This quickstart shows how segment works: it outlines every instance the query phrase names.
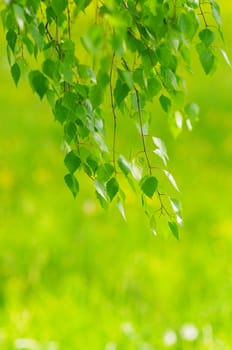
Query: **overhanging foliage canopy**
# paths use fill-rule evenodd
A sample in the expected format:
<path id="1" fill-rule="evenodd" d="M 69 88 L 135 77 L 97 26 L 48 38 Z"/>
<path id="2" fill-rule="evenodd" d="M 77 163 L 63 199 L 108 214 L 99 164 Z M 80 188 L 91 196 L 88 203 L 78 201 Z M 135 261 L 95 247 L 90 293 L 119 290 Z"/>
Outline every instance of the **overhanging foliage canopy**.
<path id="1" fill-rule="evenodd" d="M 153 99 L 158 100 L 162 108 L 169 117 L 174 134 L 179 132 L 183 126 L 191 130 L 198 117 L 199 111 L 197 104 L 186 100 L 183 67 L 191 72 L 191 58 L 192 46 L 195 47 L 204 71 L 207 75 L 215 70 L 217 59 L 217 51 L 221 52 L 226 61 L 230 64 L 225 51 L 220 48 L 223 38 L 219 5 L 213 0 L 73 0 L 5 0 L 4 8 L 1 13 L 6 34 L 7 52 L 12 76 L 17 86 L 22 73 L 27 72 L 32 89 L 42 100 L 45 96 L 50 103 L 55 119 L 63 126 L 66 151 L 64 162 L 68 171 L 65 177 L 65 181 L 75 198 L 79 191 L 78 173 L 81 169 L 92 180 L 98 200 L 105 209 L 112 200 L 116 202 L 121 213 L 125 218 L 124 203 L 126 197 L 123 187 L 126 179 L 131 187 L 141 198 L 143 209 L 149 219 L 152 230 L 156 232 L 156 219 L 162 216 L 166 217 L 167 224 L 174 236 L 178 237 L 178 225 L 182 223 L 180 205 L 175 196 L 178 188 L 174 178 L 168 169 L 168 156 L 165 144 L 150 128 L 152 120 L 155 116 L 152 110 Z M 134 148 L 130 137 L 123 141 L 123 151 L 118 134 L 124 126 L 128 129 L 127 135 L 137 126 L 137 139 L 132 131 Z M 174 189 L 168 192 L 165 185 L 165 177 Z"/>

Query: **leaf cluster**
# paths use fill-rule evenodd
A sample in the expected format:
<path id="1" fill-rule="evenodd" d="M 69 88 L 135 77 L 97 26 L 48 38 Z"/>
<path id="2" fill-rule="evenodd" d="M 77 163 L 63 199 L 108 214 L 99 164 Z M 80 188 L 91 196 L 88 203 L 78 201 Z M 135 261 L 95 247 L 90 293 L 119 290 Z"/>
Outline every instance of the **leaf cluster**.
<path id="1" fill-rule="evenodd" d="M 110 202 L 115 201 L 123 217 L 125 218 L 124 204 L 126 197 L 122 178 L 125 178 L 135 193 L 140 196 L 143 209 L 149 220 L 152 230 L 156 232 L 156 221 L 161 215 L 166 218 L 167 226 L 178 239 L 178 225 L 182 222 L 179 202 L 174 198 L 179 188 L 168 168 L 168 155 L 164 141 L 153 135 L 151 124 L 154 117 L 150 112 L 154 99 L 158 100 L 163 111 L 168 115 L 174 135 L 178 135 L 184 126 L 191 130 L 198 119 L 199 109 L 196 103 L 186 100 L 186 86 L 183 74 L 183 67 L 190 72 L 192 47 L 195 47 L 205 74 L 211 74 L 216 68 L 218 45 L 222 40 L 220 8 L 215 0 L 204 1 L 198 0 L 114 0 L 102 1 L 80 0 L 7 0 L 1 14 L 6 34 L 7 54 L 13 81 L 18 85 L 21 75 L 27 73 L 32 90 L 42 99 L 46 97 L 50 104 L 56 121 L 60 123 L 64 132 L 64 141 L 67 151 L 64 161 L 67 171 L 65 181 L 75 198 L 79 191 L 78 173 L 82 171 L 91 179 L 98 199 L 103 208 L 107 208 Z M 138 150 L 129 158 L 127 152 L 119 152 L 118 122 L 123 118 L 127 118 L 130 124 L 135 124 L 138 132 Z M 87 27 L 83 35 L 78 36 L 78 22 L 82 16 L 86 16 Z M 165 185 L 165 177 L 173 187 L 169 194 Z M 225 51 L 221 50 L 223 57 L 230 64 Z M 113 136 L 110 143 L 107 137 L 109 132 Z M 88 58 L 83 62 L 83 51 Z M 148 145 L 152 140 L 153 148 Z M 131 141 L 128 140 L 128 150 Z"/>

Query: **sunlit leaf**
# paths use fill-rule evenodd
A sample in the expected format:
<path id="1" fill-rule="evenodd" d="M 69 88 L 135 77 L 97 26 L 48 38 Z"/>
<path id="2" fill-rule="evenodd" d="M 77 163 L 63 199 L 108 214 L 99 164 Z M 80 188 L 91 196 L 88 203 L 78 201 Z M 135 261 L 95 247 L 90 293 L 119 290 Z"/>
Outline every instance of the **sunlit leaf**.
<path id="1" fill-rule="evenodd" d="M 166 147 L 164 143 L 161 139 L 156 137 L 152 137 L 152 139 L 154 143 L 158 148 L 153 151 L 156 154 L 163 160 L 165 166 L 166 165 L 167 165 L 168 156 Z"/>
<path id="2" fill-rule="evenodd" d="M 117 202 L 117 206 L 120 213 L 125 221 L 126 221 L 126 215 L 124 206 L 121 200 L 118 198 Z"/>
<path id="3" fill-rule="evenodd" d="M 131 166 L 129 162 L 127 161 L 123 155 L 120 155 L 118 159 L 118 164 L 121 170 L 124 174 L 125 175 L 127 176 L 131 171 Z"/>
<path id="4" fill-rule="evenodd" d="M 94 181 L 94 185 L 97 193 L 107 202 L 107 197 L 106 188 L 104 182 L 100 181 L 99 179 L 95 179 Z"/>
<path id="5" fill-rule="evenodd" d="M 231 69 L 232 67 L 231 62 L 228 56 L 226 51 L 222 49 L 220 49 L 220 51 L 225 61 L 228 65 Z"/>
<path id="6" fill-rule="evenodd" d="M 164 169 L 164 174 L 166 175 L 170 182 L 177 191 L 179 191 L 179 189 L 175 180 L 173 176 L 169 171 L 165 170 Z"/>
<path id="7" fill-rule="evenodd" d="M 177 224 L 174 222 L 168 222 L 169 227 L 172 233 L 176 239 L 179 239 L 179 232 Z"/>

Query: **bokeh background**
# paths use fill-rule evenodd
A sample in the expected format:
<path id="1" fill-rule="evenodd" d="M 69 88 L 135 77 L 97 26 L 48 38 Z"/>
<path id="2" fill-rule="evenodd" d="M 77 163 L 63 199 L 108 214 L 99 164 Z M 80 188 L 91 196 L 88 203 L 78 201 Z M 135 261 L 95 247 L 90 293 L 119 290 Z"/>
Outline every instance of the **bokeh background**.
<path id="1" fill-rule="evenodd" d="M 46 101 L 41 102 L 31 91 L 26 80 L 22 80 L 16 90 L 10 75 L 5 55 L 4 36 L 1 28 L 0 57 L 0 262 L 0 349 L 7 350 L 125 350 L 196 349 L 223 350 L 232 348 L 232 125 L 232 71 L 221 58 L 219 68 L 213 76 L 207 78 L 197 62 L 194 68 L 194 74 L 188 77 L 188 95 L 202 107 L 200 121 L 193 132 L 184 131 L 175 142 L 169 135 L 166 140 L 171 160 L 171 168 L 181 189 L 181 199 L 183 204 L 184 224 L 179 242 L 172 237 L 154 236 L 150 231 L 139 204 L 132 199 L 127 204 L 128 221 L 124 222 L 115 208 L 106 213 L 100 208 L 88 183 L 82 182 L 82 189 L 75 202 L 64 183 L 65 168 L 63 164 L 62 131 L 58 124 L 54 123 L 52 114 Z M 232 6 L 229 0 L 220 0 L 227 50 L 232 58 L 232 35 L 231 26 Z M 164 117 L 160 109 L 156 111 Z"/>

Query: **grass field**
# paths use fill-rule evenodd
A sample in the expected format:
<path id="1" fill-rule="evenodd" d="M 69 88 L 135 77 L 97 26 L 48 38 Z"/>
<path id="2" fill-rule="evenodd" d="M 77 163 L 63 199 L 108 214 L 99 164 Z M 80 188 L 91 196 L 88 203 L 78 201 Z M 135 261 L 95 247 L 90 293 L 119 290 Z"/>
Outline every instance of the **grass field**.
<path id="1" fill-rule="evenodd" d="M 0 142 L 0 350 L 159 350 L 169 348 L 175 350 L 228 350 L 232 348 L 232 267 L 231 263 L 232 243 L 232 181 L 232 97 L 232 72 L 222 61 L 218 72 L 212 77 L 206 79 L 197 65 L 194 76 L 189 77 L 189 95 L 201 105 L 201 121 L 192 133 L 184 132 L 174 143 L 172 139 L 168 145 L 171 158 L 171 167 L 181 188 L 181 198 L 184 210 L 184 225 L 179 243 L 172 237 L 154 236 L 150 231 L 138 204 L 132 199 L 127 206 L 128 222 L 124 222 L 114 207 L 107 213 L 100 208 L 88 183 L 82 182 L 83 189 L 75 202 L 63 182 L 65 171 L 63 163 L 62 132 L 58 124 L 54 123 L 52 114 L 46 102 L 41 102 L 31 93 L 27 82 L 22 81 L 17 90 L 13 84 L 2 52 L 0 64 L 0 95 L 1 117 Z M 224 0 L 222 4 L 227 42 L 231 42 L 230 26 L 232 6 Z M 1 52 L 4 44 L 1 38 Z M 231 54 L 231 46 L 227 49 Z"/>

